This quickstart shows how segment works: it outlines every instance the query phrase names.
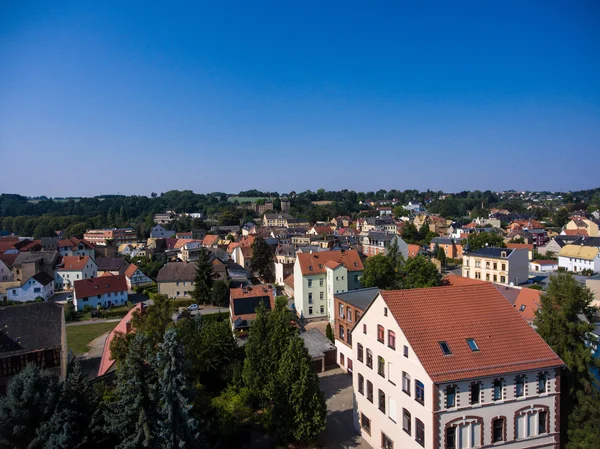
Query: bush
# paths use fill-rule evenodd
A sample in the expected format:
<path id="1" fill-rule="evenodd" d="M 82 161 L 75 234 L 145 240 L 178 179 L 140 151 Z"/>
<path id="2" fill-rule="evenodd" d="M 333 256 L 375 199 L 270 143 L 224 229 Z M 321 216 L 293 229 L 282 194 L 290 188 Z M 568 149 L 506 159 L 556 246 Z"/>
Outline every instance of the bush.
<path id="1" fill-rule="evenodd" d="M 121 318 L 127 315 L 128 311 L 115 311 L 105 310 L 100 313 L 101 318 Z"/>
<path id="2" fill-rule="evenodd" d="M 543 286 L 542 286 L 538 284 L 532 284 L 534 285 L 529 285 L 525 288 L 528 288 L 536 290 L 543 290 Z"/>
<path id="3" fill-rule="evenodd" d="M 227 312 L 228 313 L 224 313 L 218 312 L 220 313 L 214 313 L 210 314 L 202 315 L 202 323 L 219 322 L 229 320 L 230 316 L 231 315 Z"/>
<path id="4" fill-rule="evenodd" d="M 86 313 L 90 312 L 95 309 L 93 307 L 89 305 L 85 305 L 83 308 L 83 312 Z"/>
<path id="5" fill-rule="evenodd" d="M 196 304 L 197 302 L 196 300 L 192 299 L 175 299 L 177 300 L 172 300 L 174 307 L 187 307 L 191 305 L 192 304 Z"/>
<path id="6" fill-rule="evenodd" d="M 73 304 L 68 302 L 64 309 L 65 322 L 66 321 L 72 321 L 75 319 L 76 315 L 75 308 Z"/>

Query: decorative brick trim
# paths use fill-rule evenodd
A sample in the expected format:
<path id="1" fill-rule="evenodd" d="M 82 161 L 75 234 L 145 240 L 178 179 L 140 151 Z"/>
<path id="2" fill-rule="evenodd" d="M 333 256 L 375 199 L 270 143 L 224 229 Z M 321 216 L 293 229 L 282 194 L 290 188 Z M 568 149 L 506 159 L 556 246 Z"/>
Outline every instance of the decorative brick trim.
<path id="1" fill-rule="evenodd" d="M 482 447 L 484 444 L 484 421 L 482 417 L 471 415 L 467 415 L 462 417 L 456 418 L 446 423 L 443 431 L 442 440 L 445 441 L 448 427 L 457 427 L 457 425 L 465 421 L 469 422 L 476 421 L 480 426 L 480 440 Z"/>
<path id="2" fill-rule="evenodd" d="M 497 420 L 502 420 L 503 422 L 503 441 L 506 442 L 507 440 L 507 420 L 506 416 L 504 416 L 498 415 L 500 416 L 493 417 L 490 421 L 490 444 L 494 444 L 494 421 Z"/>
<path id="3" fill-rule="evenodd" d="M 528 415 L 536 411 L 540 411 L 541 410 L 546 412 L 546 426 L 547 434 L 551 434 L 549 426 L 550 420 L 550 410 L 548 406 L 539 404 L 533 404 L 528 406 L 523 407 L 515 411 L 514 416 L 513 431 L 514 437 L 512 438 L 516 441 L 518 437 L 517 432 L 517 419 L 519 415 L 523 414 L 523 412 L 527 412 L 526 414 Z"/>

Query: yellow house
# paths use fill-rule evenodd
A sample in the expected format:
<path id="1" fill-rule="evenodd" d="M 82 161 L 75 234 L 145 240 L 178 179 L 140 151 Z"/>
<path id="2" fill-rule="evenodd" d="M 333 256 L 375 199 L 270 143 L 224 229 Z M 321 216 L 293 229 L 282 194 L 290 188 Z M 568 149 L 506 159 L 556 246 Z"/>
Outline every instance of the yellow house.
<path id="1" fill-rule="evenodd" d="M 566 228 L 568 230 L 582 230 L 586 231 L 589 237 L 596 237 L 600 236 L 599 231 L 599 227 L 597 223 L 591 220 L 583 218 L 575 218 L 567 223 Z"/>

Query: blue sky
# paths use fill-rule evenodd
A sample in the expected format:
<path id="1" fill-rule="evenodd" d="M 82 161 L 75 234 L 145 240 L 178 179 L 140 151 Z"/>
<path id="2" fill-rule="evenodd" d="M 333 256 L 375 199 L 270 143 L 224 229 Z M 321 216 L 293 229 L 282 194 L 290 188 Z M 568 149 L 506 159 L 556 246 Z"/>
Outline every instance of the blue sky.
<path id="1" fill-rule="evenodd" d="M 600 2 L 490 2 L 214 2 L 182 4 L 171 2 L 24 2 L 0 1 L 0 191 L 29 195 L 82 196 L 110 193 L 145 194 L 176 189 L 235 192 L 253 188 L 276 191 L 331 189 L 375 190 L 382 188 L 458 191 L 467 189 L 570 190 L 597 187 L 600 158 Z"/>

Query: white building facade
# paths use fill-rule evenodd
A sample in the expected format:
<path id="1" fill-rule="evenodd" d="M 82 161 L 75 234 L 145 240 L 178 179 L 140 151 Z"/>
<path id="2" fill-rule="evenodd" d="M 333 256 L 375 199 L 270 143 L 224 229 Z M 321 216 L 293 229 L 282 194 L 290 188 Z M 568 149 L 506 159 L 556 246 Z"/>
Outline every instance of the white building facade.
<path id="1" fill-rule="evenodd" d="M 62 263 L 56 271 L 55 278 L 55 287 L 59 290 L 72 290 L 75 281 L 97 277 L 97 265 L 94 260 L 87 256 L 67 256 L 63 258 Z"/>
<path id="2" fill-rule="evenodd" d="M 23 283 L 20 287 L 13 288 L 7 290 L 7 299 L 13 301 L 26 302 L 35 300 L 41 298 L 45 301 L 49 300 L 54 294 L 54 283 L 52 277 L 43 272 L 33 276 Z"/>

